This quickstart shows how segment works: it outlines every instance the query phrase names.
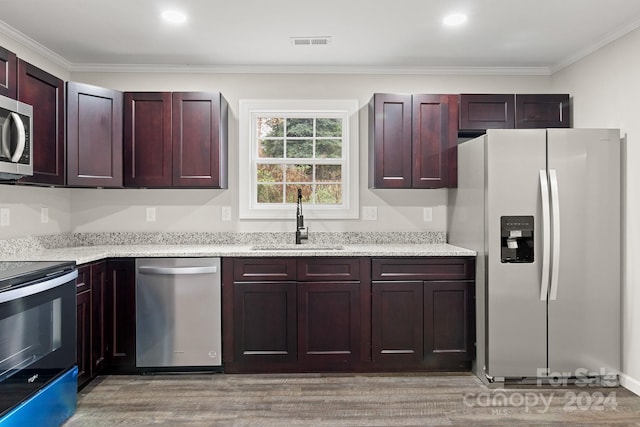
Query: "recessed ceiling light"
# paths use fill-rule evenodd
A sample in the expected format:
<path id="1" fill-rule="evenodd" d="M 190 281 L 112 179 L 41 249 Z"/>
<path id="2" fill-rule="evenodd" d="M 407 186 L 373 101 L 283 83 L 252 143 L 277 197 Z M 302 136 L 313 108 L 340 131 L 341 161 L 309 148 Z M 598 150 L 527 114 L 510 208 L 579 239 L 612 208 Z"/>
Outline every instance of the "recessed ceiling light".
<path id="1" fill-rule="evenodd" d="M 445 16 L 442 21 L 445 26 L 458 26 L 463 24 L 467 21 L 467 17 L 465 14 L 459 13 L 456 13 Z"/>
<path id="2" fill-rule="evenodd" d="M 185 14 L 184 13 L 177 10 L 167 10 L 161 13 L 161 15 L 163 19 L 167 22 L 175 24 L 180 24 L 186 22 L 187 18 Z"/>

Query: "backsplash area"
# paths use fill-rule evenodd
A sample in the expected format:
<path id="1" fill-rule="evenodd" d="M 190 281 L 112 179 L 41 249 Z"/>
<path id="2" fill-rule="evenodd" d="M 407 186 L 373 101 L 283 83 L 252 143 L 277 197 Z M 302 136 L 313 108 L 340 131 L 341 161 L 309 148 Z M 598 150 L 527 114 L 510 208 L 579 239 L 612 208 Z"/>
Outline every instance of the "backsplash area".
<path id="1" fill-rule="evenodd" d="M 284 244 L 294 243 L 294 233 L 279 233 L 257 232 L 240 233 L 228 232 L 211 233 L 187 232 L 153 232 L 147 233 L 125 232 L 100 232 L 98 233 L 66 233 L 38 236 L 34 236 L 0 240 L 0 256 L 13 256 L 48 249 L 70 247 L 114 245 L 191 245 L 234 244 L 239 245 Z M 396 244 L 402 243 L 417 244 L 435 244 L 446 243 L 446 232 L 428 231 L 424 232 L 323 232 L 311 233 L 308 244 L 379 244 L 383 243 Z"/>

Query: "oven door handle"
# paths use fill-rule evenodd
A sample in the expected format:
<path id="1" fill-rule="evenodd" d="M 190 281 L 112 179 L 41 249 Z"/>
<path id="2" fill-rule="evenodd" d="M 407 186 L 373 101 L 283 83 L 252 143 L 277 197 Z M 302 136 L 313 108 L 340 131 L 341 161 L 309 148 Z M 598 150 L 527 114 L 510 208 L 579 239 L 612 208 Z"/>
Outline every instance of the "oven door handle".
<path id="1" fill-rule="evenodd" d="M 64 275 L 31 285 L 5 291 L 6 292 L 0 292 L 0 303 L 2 303 L 26 297 L 49 290 L 69 282 L 77 278 L 78 274 L 77 270 L 74 270 Z"/>

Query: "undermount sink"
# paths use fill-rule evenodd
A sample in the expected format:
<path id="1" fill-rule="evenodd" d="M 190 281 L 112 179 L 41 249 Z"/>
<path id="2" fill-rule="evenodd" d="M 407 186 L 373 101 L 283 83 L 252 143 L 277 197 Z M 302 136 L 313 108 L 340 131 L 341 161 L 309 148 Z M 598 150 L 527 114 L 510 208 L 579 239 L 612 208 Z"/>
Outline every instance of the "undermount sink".
<path id="1" fill-rule="evenodd" d="M 345 248 L 340 245 L 311 245 L 299 244 L 301 245 L 293 244 L 285 244 L 283 245 L 256 245 L 250 248 L 251 250 L 260 251 L 333 251 L 342 250 Z"/>

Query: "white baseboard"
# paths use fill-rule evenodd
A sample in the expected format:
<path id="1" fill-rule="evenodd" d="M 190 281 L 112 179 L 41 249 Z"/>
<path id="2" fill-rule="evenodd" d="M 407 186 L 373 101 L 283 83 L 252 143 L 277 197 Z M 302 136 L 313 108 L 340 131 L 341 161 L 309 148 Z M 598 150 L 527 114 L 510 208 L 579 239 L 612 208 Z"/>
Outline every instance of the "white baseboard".
<path id="1" fill-rule="evenodd" d="M 620 377 L 620 384 L 627 389 L 639 396 L 640 396 L 640 380 L 635 378 L 633 378 L 625 374 L 621 374 Z"/>

